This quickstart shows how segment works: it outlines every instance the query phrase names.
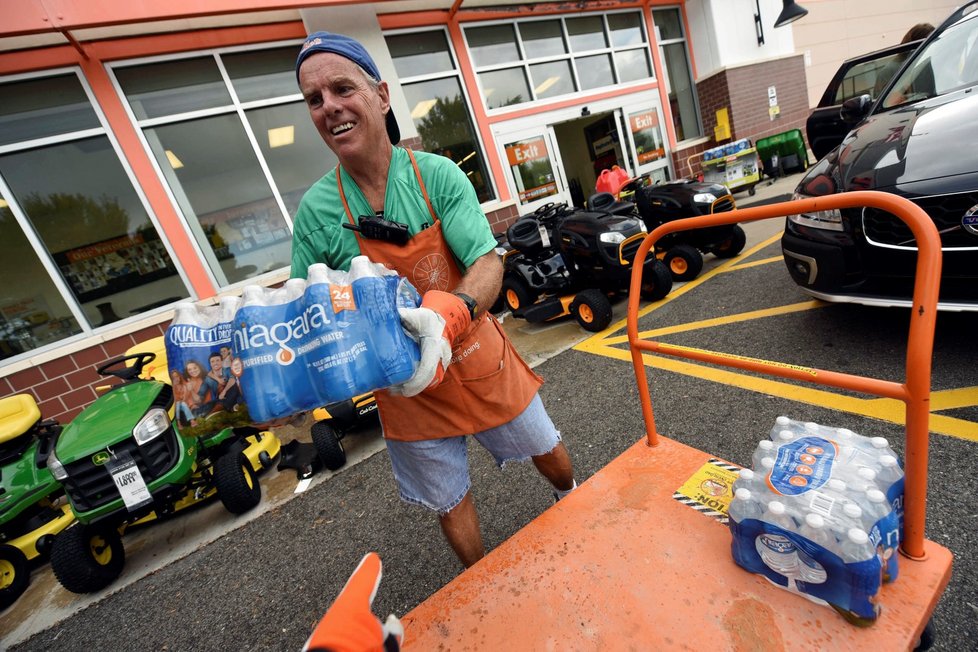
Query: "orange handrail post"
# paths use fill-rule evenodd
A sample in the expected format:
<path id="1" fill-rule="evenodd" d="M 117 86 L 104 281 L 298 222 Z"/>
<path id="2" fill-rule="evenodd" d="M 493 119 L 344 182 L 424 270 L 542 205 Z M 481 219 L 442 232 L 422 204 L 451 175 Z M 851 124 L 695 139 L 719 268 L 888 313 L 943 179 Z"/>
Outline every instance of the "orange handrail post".
<path id="1" fill-rule="evenodd" d="M 646 367 L 642 356 L 645 351 L 723 365 L 785 378 L 842 388 L 903 401 L 906 409 L 905 485 L 904 496 L 904 539 L 900 547 L 903 555 L 916 560 L 924 559 L 924 530 L 926 507 L 931 363 L 942 261 L 940 237 L 935 225 L 922 209 L 902 197 L 877 191 L 856 191 L 816 198 L 809 198 L 692 218 L 679 219 L 659 226 L 646 237 L 636 254 L 630 285 L 627 316 L 627 334 L 646 430 L 647 445 L 654 447 L 658 442 Z M 668 234 L 683 230 L 756 221 L 795 214 L 869 206 L 889 212 L 908 224 L 916 240 L 918 251 L 906 360 L 905 381 L 900 383 L 839 372 L 793 366 L 752 358 L 722 354 L 643 340 L 639 338 L 638 317 L 643 266 L 648 253 L 657 241 Z"/>

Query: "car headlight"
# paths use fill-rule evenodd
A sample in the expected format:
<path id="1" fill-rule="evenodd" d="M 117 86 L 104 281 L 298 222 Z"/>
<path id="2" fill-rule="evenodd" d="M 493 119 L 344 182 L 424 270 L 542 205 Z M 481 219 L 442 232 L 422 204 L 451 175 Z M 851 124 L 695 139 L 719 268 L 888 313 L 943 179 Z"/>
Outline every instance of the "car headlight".
<path id="1" fill-rule="evenodd" d="M 67 479 L 68 475 L 63 465 L 57 458 L 53 451 L 48 456 L 46 462 L 47 467 L 57 481 L 62 481 Z"/>
<path id="2" fill-rule="evenodd" d="M 138 444 L 142 445 L 154 439 L 166 431 L 170 426 L 170 420 L 165 410 L 158 408 L 154 408 L 148 412 L 137 424 L 133 430 L 133 436 Z"/>
<path id="3" fill-rule="evenodd" d="M 818 229 L 837 231 L 842 231 L 843 229 L 841 212 L 837 209 L 833 209 L 797 214 L 788 216 L 789 221 L 796 224 Z M 793 200 L 810 198 L 799 193 L 794 193 L 792 197 Z"/>
<path id="4" fill-rule="evenodd" d="M 600 233 L 598 237 L 600 242 L 610 244 L 619 244 L 625 240 L 625 236 L 621 232 L 615 231 Z"/>
<path id="5" fill-rule="evenodd" d="M 698 203 L 711 204 L 715 202 L 717 198 L 714 194 L 710 193 L 696 193 L 693 197 L 693 202 Z"/>

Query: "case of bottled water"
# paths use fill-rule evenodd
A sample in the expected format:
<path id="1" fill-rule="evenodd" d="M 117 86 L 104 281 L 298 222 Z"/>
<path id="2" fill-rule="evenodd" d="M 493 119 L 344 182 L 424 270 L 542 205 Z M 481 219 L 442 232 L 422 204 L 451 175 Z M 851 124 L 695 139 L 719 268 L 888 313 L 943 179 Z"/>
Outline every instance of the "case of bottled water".
<path id="1" fill-rule="evenodd" d="M 898 576 L 897 549 L 902 533 L 903 474 L 898 458 L 885 439 L 864 437 L 850 430 L 778 417 L 769 437 L 758 446 L 753 457 L 753 470 L 745 469 L 734 485 L 734 497 L 728 509 L 735 563 L 811 600 L 832 606 L 849 621 L 864 626 L 873 623 L 879 614 L 879 593 L 884 582 L 894 581 Z"/>
<path id="2" fill-rule="evenodd" d="M 167 333 L 167 351 L 171 361 L 182 365 L 182 357 L 170 355 L 171 340 L 184 344 L 198 342 L 228 350 L 227 376 L 233 377 L 241 398 L 240 407 L 221 404 L 225 411 L 243 412 L 252 423 L 267 422 L 409 380 L 420 359 L 419 345 L 403 331 L 397 308 L 418 308 L 421 298 L 411 284 L 395 272 L 362 256 L 353 259 L 349 272 L 334 271 L 321 264 L 309 266 L 307 280 L 291 279 L 275 290 L 254 285 L 244 287 L 241 298 L 221 311 L 193 304 L 181 304 Z M 181 346 L 173 352 L 179 353 L 192 347 Z"/>

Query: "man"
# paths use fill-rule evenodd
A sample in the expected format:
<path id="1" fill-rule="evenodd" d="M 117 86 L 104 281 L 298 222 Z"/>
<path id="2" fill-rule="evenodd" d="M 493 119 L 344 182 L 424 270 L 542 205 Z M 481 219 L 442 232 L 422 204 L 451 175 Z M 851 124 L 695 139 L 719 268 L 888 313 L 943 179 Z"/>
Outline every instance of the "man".
<path id="1" fill-rule="evenodd" d="M 363 45 L 347 36 L 318 31 L 305 40 L 296 63 L 297 80 L 317 130 L 341 163 L 306 192 L 296 216 L 293 240 L 292 276 L 304 277 L 310 264 L 324 262 L 333 269 L 347 269 L 353 257 L 361 254 L 392 267 L 410 280 L 423 296 L 421 309 L 401 313 L 405 328 L 419 338 L 423 355 L 416 374 L 403 385 L 376 393 L 378 408 L 392 466 L 402 499 L 437 511 L 443 533 L 464 566 L 469 567 L 485 555 L 476 509 L 471 496 L 465 437 L 472 434 L 499 463 L 529 459 L 551 483 L 558 500 L 576 486 L 570 457 L 536 393 L 542 381 L 519 357 L 494 318 L 485 311 L 499 294 L 502 271 L 492 234 L 470 181 L 450 159 L 422 152 L 413 153 L 396 146 L 401 137 L 391 109 L 388 88 Z M 383 217 L 391 229 L 355 231 L 343 225 L 358 226 L 365 215 Z M 407 226 L 409 238 L 405 241 L 390 221 Z"/>

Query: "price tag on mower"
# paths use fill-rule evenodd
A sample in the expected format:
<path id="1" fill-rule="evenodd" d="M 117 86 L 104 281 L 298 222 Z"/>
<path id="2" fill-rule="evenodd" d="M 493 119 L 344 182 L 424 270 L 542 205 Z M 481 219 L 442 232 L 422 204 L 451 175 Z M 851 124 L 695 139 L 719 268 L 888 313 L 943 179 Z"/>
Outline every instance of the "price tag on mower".
<path id="1" fill-rule="evenodd" d="M 547 229 L 542 223 L 538 228 L 542 241 L 543 247 L 548 248 L 551 246 L 551 243 Z"/>
<path id="2" fill-rule="evenodd" d="M 123 453 L 114 457 L 106 463 L 106 467 L 110 474 L 128 510 L 133 511 L 152 502 L 152 497 L 135 461 L 129 453 Z"/>

